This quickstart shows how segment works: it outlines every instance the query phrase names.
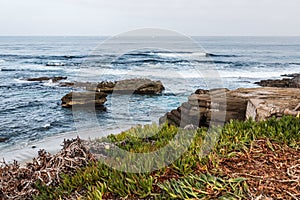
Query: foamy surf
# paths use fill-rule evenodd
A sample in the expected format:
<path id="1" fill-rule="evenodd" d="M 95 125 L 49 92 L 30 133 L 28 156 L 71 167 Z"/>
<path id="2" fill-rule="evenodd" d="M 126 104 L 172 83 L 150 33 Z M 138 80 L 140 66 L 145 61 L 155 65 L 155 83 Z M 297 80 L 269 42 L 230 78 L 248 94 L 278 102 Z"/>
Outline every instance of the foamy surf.
<path id="1" fill-rule="evenodd" d="M 59 82 L 53 82 L 51 79 L 46 82 L 42 84 L 45 86 L 52 87 L 54 86 L 58 86 L 59 84 Z"/>

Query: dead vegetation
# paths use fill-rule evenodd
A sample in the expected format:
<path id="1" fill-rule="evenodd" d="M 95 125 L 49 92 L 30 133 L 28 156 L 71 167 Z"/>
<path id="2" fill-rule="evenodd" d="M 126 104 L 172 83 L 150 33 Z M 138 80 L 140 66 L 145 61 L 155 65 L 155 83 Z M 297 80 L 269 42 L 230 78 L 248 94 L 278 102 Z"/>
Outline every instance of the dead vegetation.
<path id="1" fill-rule="evenodd" d="M 32 196 L 38 194 L 36 186 L 37 181 L 48 186 L 52 186 L 56 185 L 60 183 L 60 175 L 64 173 L 70 175 L 75 172 L 78 168 L 86 166 L 90 161 L 93 161 L 93 156 L 86 149 L 79 138 L 72 140 L 65 140 L 61 151 L 54 155 L 48 153 L 44 150 L 40 150 L 37 158 L 34 158 L 32 162 L 26 164 L 26 166 L 20 166 L 20 164 L 16 162 L 8 164 L 3 161 L 0 168 L 0 199 L 32 199 Z"/>

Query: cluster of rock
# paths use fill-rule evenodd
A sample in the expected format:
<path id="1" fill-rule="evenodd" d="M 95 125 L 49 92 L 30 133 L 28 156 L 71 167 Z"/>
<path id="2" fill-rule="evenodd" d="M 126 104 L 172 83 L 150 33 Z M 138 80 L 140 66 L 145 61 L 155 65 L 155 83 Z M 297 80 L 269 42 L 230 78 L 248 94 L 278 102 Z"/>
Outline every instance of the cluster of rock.
<path id="1" fill-rule="evenodd" d="M 128 79 L 112 82 L 104 81 L 99 83 L 83 82 L 59 82 L 59 81 L 68 79 L 65 77 L 59 76 L 57 77 L 48 77 L 28 78 L 25 80 L 30 81 L 37 81 L 41 82 L 46 81 L 51 81 L 54 83 L 58 82 L 60 87 L 67 87 L 80 88 L 86 90 L 85 92 L 72 92 L 61 98 L 62 106 L 70 108 L 74 105 L 87 105 L 92 104 L 99 108 L 107 101 L 107 94 L 129 94 L 152 95 L 161 94 L 164 89 L 165 89 L 161 81 L 155 81 L 148 79 Z"/>
<path id="2" fill-rule="evenodd" d="M 279 80 L 263 80 L 259 82 L 254 83 L 264 87 L 273 87 L 290 88 L 300 88 L 300 74 L 291 74 L 289 75 L 282 75 L 290 78 L 286 78 Z"/>
<path id="3" fill-rule="evenodd" d="M 106 98 L 108 94 L 114 93 L 119 94 L 135 94 L 148 95 L 161 94 L 164 89 L 164 87 L 161 81 L 153 81 L 149 79 L 127 79 L 122 81 L 110 82 L 90 83 L 88 82 L 84 83 L 80 82 L 68 83 L 61 83 L 61 86 L 71 86 L 77 88 L 81 88 L 87 90 L 87 92 L 72 92 L 66 95 L 62 99 L 62 107 L 71 107 L 74 105 L 82 105 L 93 104 L 97 107 L 102 106 L 107 100 Z"/>
<path id="4" fill-rule="evenodd" d="M 167 122 L 169 124 L 177 126 L 184 127 L 191 124 L 198 127 L 209 126 L 211 123 L 218 124 L 226 123 L 232 119 L 243 120 L 250 118 L 257 120 L 262 120 L 270 118 L 273 116 L 279 117 L 285 114 L 297 116 L 300 112 L 300 88 L 242 88 L 240 89 L 230 91 L 226 89 L 217 89 L 208 91 L 206 90 L 198 90 L 188 98 L 188 102 L 183 103 L 180 107 L 167 113 L 162 117 L 160 119 L 160 124 Z"/>
<path id="5" fill-rule="evenodd" d="M 184 127 L 191 125 L 199 127 L 208 126 L 212 123 L 217 124 L 227 122 L 233 119 L 240 120 L 244 120 L 248 118 L 252 118 L 256 120 L 262 120 L 267 119 L 273 116 L 280 117 L 283 115 L 292 115 L 296 116 L 300 114 L 300 74 L 294 74 L 290 75 L 283 75 L 291 78 L 285 78 L 281 80 L 263 80 L 256 83 L 265 87 L 259 88 L 238 89 L 230 91 L 228 89 L 198 90 L 188 98 L 188 101 L 184 103 L 179 107 L 165 114 L 159 121 L 161 124 L 167 122 L 173 125 Z M 72 92 L 66 95 L 62 99 L 62 107 L 71 107 L 75 105 L 94 105 L 100 108 L 107 100 L 107 94 L 115 93 L 120 94 L 135 94 L 148 95 L 161 94 L 164 89 L 164 87 L 161 81 L 155 81 L 148 79 L 127 79 L 122 81 L 93 83 L 87 82 L 61 82 L 59 86 L 66 87 L 80 88 L 88 91 L 82 92 Z M 67 77 L 41 77 L 37 78 L 26 79 L 29 81 L 43 81 L 52 80 L 52 82 L 56 82 L 67 79 Z"/>
<path id="6" fill-rule="evenodd" d="M 150 95 L 155 94 L 161 94 L 164 89 L 165 89 L 161 81 L 155 81 L 148 79 L 127 79 L 118 81 L 113 82 L 109 81 L 104 81 L 99 83 L 81 82 L 66 82 L 60 83 L 60 86 L 65 87 L 71 87 L 82 88 L 89 91 L 94 91 L 103 92 L 109 94 L 113 93 L 128 94 L 146 94 Z"/>

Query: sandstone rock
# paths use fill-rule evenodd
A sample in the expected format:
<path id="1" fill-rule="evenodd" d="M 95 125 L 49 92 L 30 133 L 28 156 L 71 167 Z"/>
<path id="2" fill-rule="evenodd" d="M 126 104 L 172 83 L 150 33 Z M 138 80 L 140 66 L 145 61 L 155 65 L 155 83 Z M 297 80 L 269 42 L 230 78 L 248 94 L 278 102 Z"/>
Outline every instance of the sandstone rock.
<path id="1" fill-rule="evenodd" d="M 60 77 L 45 77 L 31 78 L 25 79 L 28 81 L 38 81 L 42 82 L 43 81 L 47 81 L 52 80 L 52 82 L 57 82 L 62 80 L 66 80 L 67 78 L 68 77 L 64 77 L 58 76 Z"/>
<path id="2" fill-rule="evenodd" d="M 289 77 L 291 78 L 286 78 L 279 80 L 263 80 L 259 82 L 256 82 L 254 83 L 264 87 L 274 87 L 291 88 L 300 88 L 300 74 L 292 74 L 288 75 L 284 75 L 282 76 Z"/>
<path id="3" fill-rule="evenodd" d="M 123 80 L 114 82 L 108 82 L 106 81 L 98 83 L 82 82 L 67 83 L 65 82 L 60 84 L 60 86 L 67 87 L 69 86 L 81 88 L 85 89 L 89 91 L 94 91 L 103 92 L 109 94 L 113 93 L 124 94 L 146 94 L 150 95 L 155 94 L 161 94 L 164 89 L 165 89 L 161 81 L 153 81 L 149 79 L 125 79 L 127 80 Z"/>
<path id="4" fill-rule="evenodd" d="M 77 106 L 84 105 L 94 105 L 97 107 L 101 107 L 107 100 L 106 98 L 107 96 L 108 95 L 102 92 L 72 92 L 66 95 L 61 99 L 63 108 L 64 107 L 68 107 L 69 108 L 75 105 L 79 105 Z"/>
<path id="5" fill-rule="evenodd" d="M 265 120 L 274 117 L 278 118 L 283 116 L 284 115 L 289 115 L 296 116 L 300 115 L 300 108 L 299 110 L 300 103 L 293 109 L 291 109 L 295 106 L 298 101 L 294 99 L 290 102 L 286 102 L 286 99 L 250 99 L 247 106 L 246 117 L 247 119 L 251 118 L 257 121 Z"/>
<path id="6" fill-rule="evenodd" d="M 168 124 L 183 127 L 191 124 L 200 127 L 204 126 L 205 127 L 209 126 L 211 123 L 218 124 L 226 123 L 232 119 L 240 120 L 244 120 L 250 117 L 258 121 L 267 119 L 274 116 L 276 117 L 280 117 L 284 115 L 292 115 L 296 116 L 300 114 L 300 88 L 270 88 L 243 88 L 230 91 L 226 89 L 206 90 L 198 90 L 188 98 L 188 101 L 184 103 L 178 108 L 167 113 L 159 120 L 160 124 L 168 122 Z"/>

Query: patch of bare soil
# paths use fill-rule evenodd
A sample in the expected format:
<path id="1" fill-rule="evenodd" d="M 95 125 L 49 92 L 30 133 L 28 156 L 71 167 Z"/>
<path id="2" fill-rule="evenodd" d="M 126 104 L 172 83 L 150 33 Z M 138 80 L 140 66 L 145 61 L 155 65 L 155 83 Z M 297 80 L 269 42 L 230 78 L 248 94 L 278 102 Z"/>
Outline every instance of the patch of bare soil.
<path id="1" fill-rule="evenodd" d="M 251 145 L 249 152 L 231 158 L 223 159 L 219 164 L 219 166 L 226 176 L 233 177 L 244 177 L 248 179 L 247 181 L 250 191 L 250 196 L 254 199 L 300 199 L 300 149 L 294 149 L 287 146 L 282 146 L 265 139 L 254 141 Z"/>

